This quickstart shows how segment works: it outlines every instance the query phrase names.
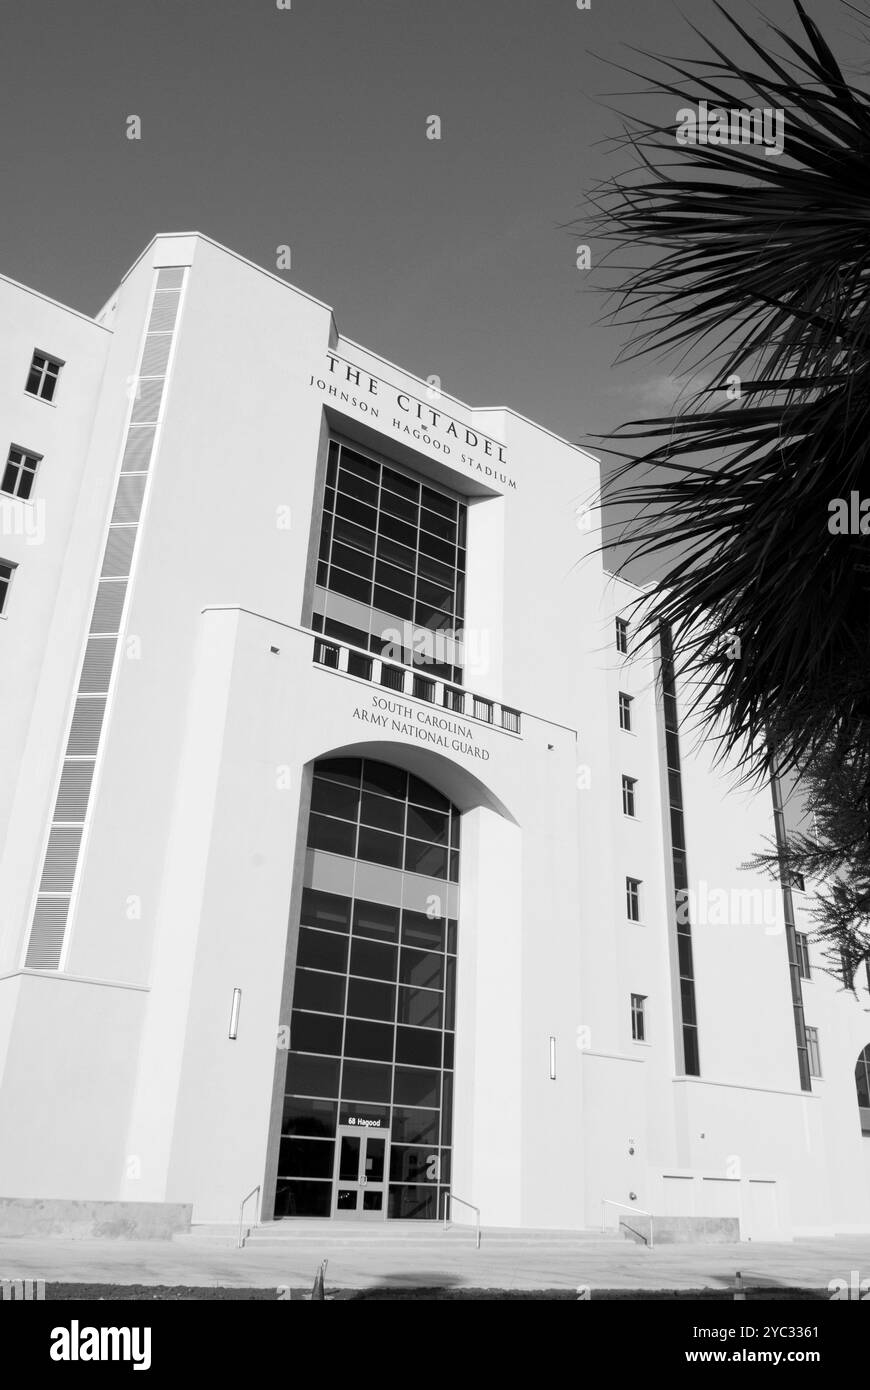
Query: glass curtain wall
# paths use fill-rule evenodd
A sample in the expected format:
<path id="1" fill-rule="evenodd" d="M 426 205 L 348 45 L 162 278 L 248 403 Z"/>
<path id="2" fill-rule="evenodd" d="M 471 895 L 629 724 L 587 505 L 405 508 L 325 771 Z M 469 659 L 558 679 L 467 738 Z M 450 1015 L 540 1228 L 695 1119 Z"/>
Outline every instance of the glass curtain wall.
<path id="1" fill-rule="evenodd" d="M 443 1212 L 443 1196 L 450 1183 L 457 923 L 456 910 L 461 816 L 445 797 L 422 780 L 396 767 L 372 760 L 333 758 L 315 764 L 308 834 L 309 856 L 302 904 L 279 1159 L 275 1217 L 331 1215 L 336 1126 L 349 1123 L 379 1124 L 390 1138 L 388 1216 L 433 1219 Z M 316 859 L 320 885 L 333 865 L 343 875 L 344 892 L 333 892 L 312 884 Z"/>

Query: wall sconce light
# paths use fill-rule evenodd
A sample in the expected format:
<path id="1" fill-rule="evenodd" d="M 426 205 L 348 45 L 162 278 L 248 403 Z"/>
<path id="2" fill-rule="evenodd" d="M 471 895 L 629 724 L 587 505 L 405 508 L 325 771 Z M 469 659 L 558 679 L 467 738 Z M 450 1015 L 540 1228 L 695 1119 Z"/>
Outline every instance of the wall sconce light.
<path id="1" fill-rule="evenodd" d="M 238 1035 L 238 1028 L 241 998 L 242 993 L 240 988 L 234 988 L 233 994 L 230 1023 L 229 1028 L 229 1040 L 236 1040 Z"/>
<path id="2" fill-rule="evenodd" d="M 556 1040 L 554 1036 L 550 1036 L 549 1041 L 549 1076 L 551 1080 L 556 1080 Z"/>

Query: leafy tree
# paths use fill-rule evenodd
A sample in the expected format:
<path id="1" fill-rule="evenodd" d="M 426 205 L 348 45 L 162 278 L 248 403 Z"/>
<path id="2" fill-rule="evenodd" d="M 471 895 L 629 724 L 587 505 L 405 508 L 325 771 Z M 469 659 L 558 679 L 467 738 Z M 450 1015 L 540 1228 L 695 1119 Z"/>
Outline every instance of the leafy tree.
<path id="1" fill-rule="evenodd" d="M 630 117 L 624 138 L 634 166 L 593 189 L 594 229 L 609 248 L 607 266 L 629 250 L 633 264 L 619 267 L 613 322 L 631 328 L 622 360 L 664 350 L 680 353 L 680 371 L 701 374 L 703 383 L 680 410 L 627 424 L 611 438 L 620 465 L 609 498 L 631 516 L 623 532 L 604 548 L 629 542 L 620 572 L 639 561 L 659 567 L 637 617 L 642 640 L 654 640 L 662 622 L 671 627 L 681 675 L 694 694 L 688 708 L 748 777 L 778 770 L 803 779 L 817 828 L 760 857 L 768 865 L 826 881 L 816 908 L 818 931 L 835 957 L 844 948 L 849 980 L 870 951 L 870 537 L 830 527 L 833 498 L 870 497 L 870 96 L 849 80 L 800 0 L 794 0 L 799 38 L 773 26 L 763 46 L 717 2 L 716 8 L 749 48 L 745 62 L 705 39 L 709 56 L 699 60 L 653 59 L 652 91 L 673 96 L 675 119 L 665 125 Z M 709 111 L 780 112 L 784 139 L 779 154 L 762 143 L 677 143 L 678 122 L 704 101 Z"/>
<path id="2" fill-rule="evenodd" d="M 624 425 L 617 439 L 646 444 L 640 455 L 623 450 L 612 499 L 633 512 L 627 530 L 631 561 L 663 561 L 641 623 L 648 639 L 667 621 L 704 721 L 748 772 L 766 770 L 773 740 L 779 767 L 805 769 L 831 748 L 851 748 L 870 733 L 870 594 L 870 540 L 829 531 L 831 498 L 870 494 L 870 97 L 849 82 L 812 19 L 795 0 L 802 41 L 772 26 L 788 55 L 775 58 L 717 3 L 716 7 L 751 50 L 745 63 L 709 44 L 709 59 L 679 62 L 660 59 L 654 89 L 672 95 L 679 109 L 705 100 L 711 108 L 782 110 L 785 151 L 777 157 L 756 144 L 675 143 L 676 122 L 663 126 L 634 118 L 625 135 L 636 166 L 594 189 L 595 230 L 613 250 L 645 248 L 642 264 L 621 273 L 613 321 L 632 325 L 627 357 L 672 348 L 706 372 L 706 383 L 680 412 Z"/>
<path id="3" fill-rule="evenodd" d="M 868 747 L 864 739 L 844 755 L 841 749 L 830 748 L 820 755 L 800 781 L 806 829 L 789 833 L 780 848 L 772 839 L 765 850 L 754 855 L 747 867 L 793 883 L 796 878 L 816 880 L 819 885 L 807 911 L 814 928 L 812 936 L 822 944 L 828 972 L 854 991 L 859 967 L 870 960 L 870 827 L 866 806 Z"/>

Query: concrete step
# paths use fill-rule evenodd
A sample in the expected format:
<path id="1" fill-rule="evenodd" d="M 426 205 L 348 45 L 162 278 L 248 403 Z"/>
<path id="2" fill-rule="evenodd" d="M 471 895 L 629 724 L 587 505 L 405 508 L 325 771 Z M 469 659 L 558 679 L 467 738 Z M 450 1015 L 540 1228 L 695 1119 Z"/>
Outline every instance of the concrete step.
<path id="1" fill-rule="evenodd" d="M 245 1243 L 249 1247 L 277 1249 L 283 1248 L 342 1249 L 366 1247 L 407 1249 L 413 1247 L 431 1249 L 474 1246 L 475 1227 L 456 1223 L 445 1229 L 441 1222 L 393 1221 L 378 1223 L 339 1222 L 328 1220 L 293 1219 L 266 1223 L 251 1229 Z M 525 1249 L 557 1246 L 561 1248 L 620 1242 L 625 1238 L 616 1230 L 546 1230 L 483 1227 L 482 1238 L 489 1247 Z M 174 1243 L 204 1247 L 237 1247 L 239 1226 L 220 1223 L 196 1223 L 186 1232 L 173 1236 Z"/>

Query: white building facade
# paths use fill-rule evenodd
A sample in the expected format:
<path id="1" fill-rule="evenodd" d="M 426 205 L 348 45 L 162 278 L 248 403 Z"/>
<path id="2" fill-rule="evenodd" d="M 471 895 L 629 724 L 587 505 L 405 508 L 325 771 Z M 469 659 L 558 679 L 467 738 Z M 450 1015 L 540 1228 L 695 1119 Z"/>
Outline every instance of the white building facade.
<path id="1" fill-rule="evenodd" d="M 775 829 L 771 794 L 739 790 L 680 724 L 667 650 L 632 649 L 633 589 L 603 571 L 591 502 L 599 485 L 596 459 L 506 409 L 472 409 L 342 337 L 327 307 L 200 235 L 157 236 L 95 320 L 1 280 L 0 401 L 6 463 L 0 495 L 0 837 L 0 1203 L 181 1204 L 199 1221 L 232 1221 L 253 1189 L 262 1219 L 435 1220 L 453 1192 L 495 1227 L 583 1228 L 630 1213 L 736 1220 L 745 1239 L 870 1229 L 869 993 L 843 991 L 807 943 L 806 898 L 739 868 Z"/>

